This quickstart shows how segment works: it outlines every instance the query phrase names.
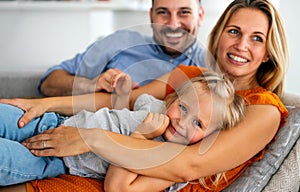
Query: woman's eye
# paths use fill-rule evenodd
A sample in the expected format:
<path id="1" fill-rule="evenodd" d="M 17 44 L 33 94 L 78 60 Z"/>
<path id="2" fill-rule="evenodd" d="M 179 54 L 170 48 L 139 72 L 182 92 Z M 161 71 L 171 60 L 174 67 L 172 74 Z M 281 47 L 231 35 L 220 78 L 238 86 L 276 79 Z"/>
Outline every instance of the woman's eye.
<path id="1" fill-rule="evenodd" d="M 257 36 L 256 35 L 253 39 L 255 40 L 253 41 L 263 42 L 263 39 L 261 37 Z"/>
<path id="2" fill-rule="evenodd" d="M 227 31 L 229 32 L 227 33 L 234 34 L 239 34 L 239 31 L 235 29 L 231 29 Z"/>

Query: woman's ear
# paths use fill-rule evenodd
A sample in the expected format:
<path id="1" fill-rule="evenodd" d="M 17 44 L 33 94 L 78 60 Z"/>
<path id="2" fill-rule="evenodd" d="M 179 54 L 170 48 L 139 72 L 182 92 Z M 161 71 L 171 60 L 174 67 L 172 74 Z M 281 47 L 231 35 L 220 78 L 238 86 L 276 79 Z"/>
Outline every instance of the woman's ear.
<path id="1" fill-rule="evenodd" d="M 264 63 L 268 62 L 270 58 L 269 59 L 269 55 L 266 55 L 264 59 L 261 61 Z"/>

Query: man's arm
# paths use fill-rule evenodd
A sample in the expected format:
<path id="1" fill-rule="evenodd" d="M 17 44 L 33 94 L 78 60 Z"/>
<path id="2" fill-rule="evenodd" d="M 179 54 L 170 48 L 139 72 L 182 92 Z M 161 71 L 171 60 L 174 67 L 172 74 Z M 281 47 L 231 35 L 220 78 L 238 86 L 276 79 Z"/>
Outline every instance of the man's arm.
<path id="1" fill-rule="evenodd" d="M 66 71 L 62 70 L 55 70 L 46 77 L 42 83 L 40 89 L 43 94 L 47 96 L 65 96 L 74 94 L 79 95 L 77 94 L 82 94 L 90 92 L 94 89 L 92 81 L 89 79 L 81 77 L 76 77 L 76 86 L 74 90 L 73 88 L 75 76 L 70 74 Z M 84 83 L 87 86 L 83 86 Z"/>
<path id="2" fill-rule="evenodd" d="M 71 74 L 64 70 L 56 70 L 49 74 L 49 76 L 45 78 L 41 84 L 40 89 L 42 93 L 46 96 L 60 96 L 77 95 L 98 92 L 102 90 L 109 92 L 112 92 L 111 85 L 112 81 L 114 77 L 122 72 L 118 69 L 109 69 L 93 79 L 86 78 L 81 76 L 75 76 Z"/>

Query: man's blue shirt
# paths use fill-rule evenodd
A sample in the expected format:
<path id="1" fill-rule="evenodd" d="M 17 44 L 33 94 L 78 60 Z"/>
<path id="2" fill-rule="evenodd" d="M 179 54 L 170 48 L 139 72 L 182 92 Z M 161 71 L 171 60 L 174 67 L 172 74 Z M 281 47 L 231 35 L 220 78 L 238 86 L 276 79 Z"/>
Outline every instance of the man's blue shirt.
<path id="1" fill-rule="evenodd" d="M 120 30 L 100 40 L 98 40 L 92 44 L 82 53 L 78 54 L 72 59 L 64 61 L 60 64 L 52 67 L 42 76 L 40 83 L 53 71 L 62 69 L 65 70 L 71 74 L 86 77 L 92 79 L 109 69 L 113 68 L 117 68 L 130 75 L 133 81 L 139 83 L 140 86 L 150 82 L 151 81 L 168 72 L 175 68 L 180 64 L 205 67 L 205 50 L 200 45 L 198 41 L 196 41 L 182 54 L 174 58 L 164 52 L 158 44 L 154 40 L 152 37 L 143 35 L 138 32 L 127 30 Z"/>

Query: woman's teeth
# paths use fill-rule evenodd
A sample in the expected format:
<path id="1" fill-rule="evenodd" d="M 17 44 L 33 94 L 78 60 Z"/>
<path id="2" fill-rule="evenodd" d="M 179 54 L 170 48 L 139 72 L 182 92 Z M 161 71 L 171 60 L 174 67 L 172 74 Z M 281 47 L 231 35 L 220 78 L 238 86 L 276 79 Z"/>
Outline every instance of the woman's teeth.
<path id="1" fill-rule="evenodd" d="M 249 60 L 233 55 L 229 54 L 229 57 L 234 60 L 238 62 L 245 63 Z"/>

